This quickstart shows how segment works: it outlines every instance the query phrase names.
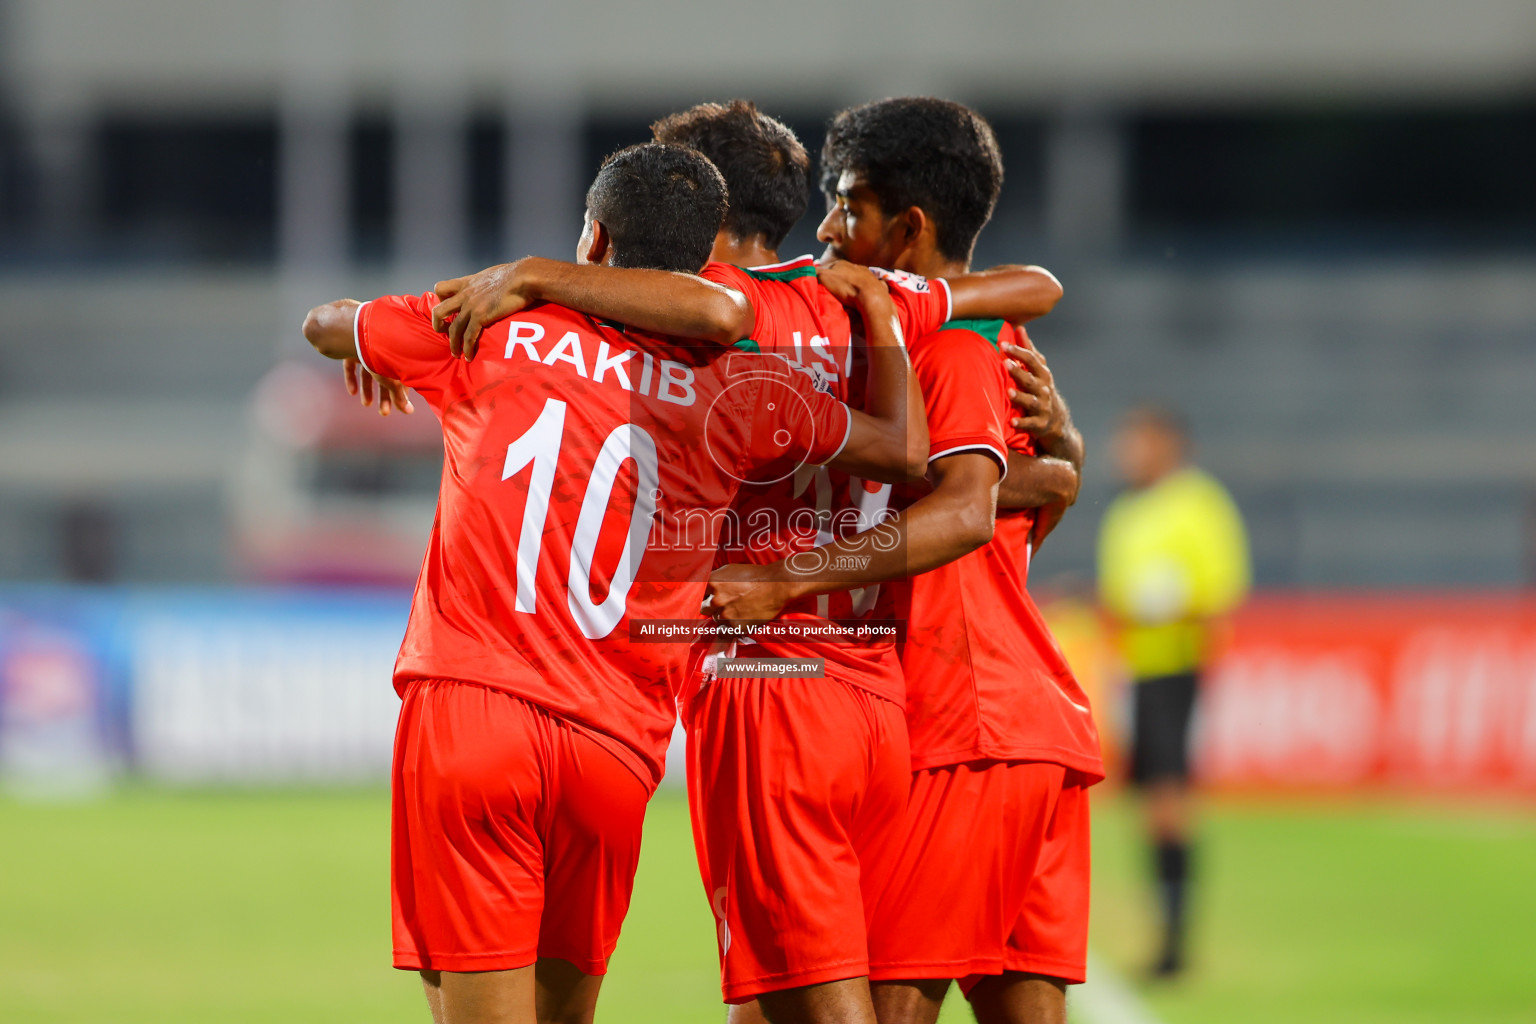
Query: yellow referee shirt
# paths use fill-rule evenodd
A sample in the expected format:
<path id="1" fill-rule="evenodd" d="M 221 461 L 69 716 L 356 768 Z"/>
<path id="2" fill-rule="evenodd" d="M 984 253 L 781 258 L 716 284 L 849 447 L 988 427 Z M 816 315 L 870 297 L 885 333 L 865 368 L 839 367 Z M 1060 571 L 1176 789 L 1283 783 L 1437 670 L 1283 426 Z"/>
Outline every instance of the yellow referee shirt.
<path id="1" fill-rule="evenodd" d="M 1235 609 L 1247 592 L 1251 575 L 1246 534 L 1239 511 L 1225 488 L 1214 477 L 1192 466 L 1171 473 L 1147 489 L 1126 491 L 1112 502 L 1101 525 L 1098 553 L 1100 599 L 1121 624 L 1121 649 L 1135 678 L 1177 674 L 1199 669 L 1207 654 L 1207 621 Z"/>

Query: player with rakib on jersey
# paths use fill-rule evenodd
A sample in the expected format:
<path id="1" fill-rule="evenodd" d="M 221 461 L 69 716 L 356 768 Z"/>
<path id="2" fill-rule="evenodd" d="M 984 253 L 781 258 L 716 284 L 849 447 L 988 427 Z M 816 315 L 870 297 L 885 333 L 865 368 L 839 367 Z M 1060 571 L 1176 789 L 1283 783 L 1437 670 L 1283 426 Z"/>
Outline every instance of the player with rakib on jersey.
<path id="1" fill-rule="evenodd" d="M 891 397 L 876 416 L 853 410 L 784 360 L 617 326 L 550 303 L 535 304 L 484 332 L 476 360 L 459 359 L 433 324 L 434 294 L 329 303 L 311 311 L 303 331 L 318 351 L 414 388 L 442 420 L 445 462 L 437 514 L 393 679 L 402 702 L 393 773 L 392 888 L 395 966 L 420 971 L 436 1024 L 589 1019 L 630 898 L 645 805 L 660 776 L 688 647 L 636 641 L 631 622 L 695 618 L 716 548 L 668 535 L 663 525 L 695 510 L 709 515 L 729 507 L 743 480 L 831 462 L 867 477 L 899 481 L 920 472 L 927 428 L 908 413 L 913 391 L 892 300 L 873 276 L 848 267 L 842 278 L 865 323 L 871 384 Z M 605 162 L 590 190 L 579 254 L 584 261 L 666 278 L 691 278 L 705 263 L 726 207 L 725 183 L 705 157 L 680 147 L 649 144 L 620 151 Z"/>

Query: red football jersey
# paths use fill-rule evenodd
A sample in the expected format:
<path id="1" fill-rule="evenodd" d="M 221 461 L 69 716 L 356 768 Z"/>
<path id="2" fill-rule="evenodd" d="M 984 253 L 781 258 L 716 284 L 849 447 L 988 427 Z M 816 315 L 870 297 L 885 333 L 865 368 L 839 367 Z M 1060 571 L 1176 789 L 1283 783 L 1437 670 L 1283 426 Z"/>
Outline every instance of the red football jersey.
<path id="1" fill-rule="evenodd" d="M 835 397 L 862 408 L 867 376 L 861 317 L 847 309 L 818 281 L 814 256 L 805 256 L 781 264 L 747 269 L 714 262 L 706 267 L 703 277 L 745 293 L 757 314 L 752 338 L 762 352 L 781 355 Z M 722 537 L 720 562 L 767 563 L 873 526 L 891 494 L 890 485 L 867 481 L 809 463 L 782 479 L 749 482 L 738 495 L 732 520 L 738 535 Z M 892 640 L 798 641 L 755 639 L 752 655 L 826 659 L 826 674 L 900 703 L 906 693 Z M 910 274 L 877 270 L 887 283 L 905 339 L 932 332 L 950 317 L 951 299 L 947 283 Z M 814 627 L 831 619 L 847 622 L 866 615 L 873 606 L 874 587 L 859 592 L 824 595 L 792 603 L 783 610 L 780 619 Z"/>
<path id="2" fill-rule="evenodd" d="M 1050 761 L 1102 779 L 1103 774 L 1099 743 L 1089 704 L 1027 590 L 1033 511 L 999 509 L 993 541 L 948 565 L 884 588 L 875 615 L 908 620 L 901 658 L 907 685 L 907 712 L 914 770 L 981 759 Z M 969 450 L 989 454 L 1006 470 L 1007 449 L 1033 453 L 1033 439 L 1011 427 L 1010 380 L 997 347 L 1001 341 L 1029 342 L 1002 321 L 951 321 L 938 331 L 914 340 L 909 349 L 923 392 L 928 419 L 932 459 Z M 922 495 L 918 489 L 900 488 L 894 502 L 904 508 Z"/>
<path id="3" fill-rule="evenodd" d="M 557 306 L 537 305 L 486 329 L 473 363 L 450 357 L 446 337 L 431 328 L 434 294 L 380 298 L 361 307 L 356 322 L 358 355 L 369 368 L 414 387 L 442 419 L 445 462 L 436 517 L 395 672 L 397 690 L 409 679 L 441 677 L 506 690 L 605 736 L 644 780 L 659 780 L 691 639 L 658 643 L 644 639 L 644 620 L 696 620 L 716 548 L 695 538 L 690 523 L 721 514 L 745 480 L 829 460 L 845 445 L 851 424 L 847 407 L 781 359 L 627 331 Z"/>

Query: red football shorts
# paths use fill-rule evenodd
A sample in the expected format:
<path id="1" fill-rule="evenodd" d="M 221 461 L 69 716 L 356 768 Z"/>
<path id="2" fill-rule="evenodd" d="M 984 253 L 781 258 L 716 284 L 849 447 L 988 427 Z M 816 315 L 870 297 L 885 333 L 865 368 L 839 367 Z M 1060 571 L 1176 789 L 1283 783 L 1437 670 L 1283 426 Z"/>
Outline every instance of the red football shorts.
<path id="1" fill-rule="evenodd" d="M 904 807 L 911 774 L 904 714 L 897 704 L 833 679 L 730 679 L 707 683 L 687 705 L 690 810 L 704 888 L 717 919 L 725 1002 L 744 1003 L 762 993 L 867 975 L 869 913 L 899 850 Z"/>
<path id="2" fill-rule="evenodd" d="M 871 980 L 955 978 L 966 995 L 984 976 L 1010 971 L 1036 973 L 1075 983 L 1085 980 L 1090 876 L 1088 790 L 1077 773 L 1051 763 L 983 761 L 913 772 L 903 848 L 888 887 L 880 893 L 871 930 Z"/>
<path id="3" fill-rule="evenodd" d="M 475 685 L 443 681 L 412 682 L 404 696 L 394 752 L 392 827 L 393 963 L 398 968 L 467 972 L 523 968 L 546 956 L 567 960 L 587 974 L 604 974 L 631 897 L 649 787 L 587 731 L 510 694 Z"/>

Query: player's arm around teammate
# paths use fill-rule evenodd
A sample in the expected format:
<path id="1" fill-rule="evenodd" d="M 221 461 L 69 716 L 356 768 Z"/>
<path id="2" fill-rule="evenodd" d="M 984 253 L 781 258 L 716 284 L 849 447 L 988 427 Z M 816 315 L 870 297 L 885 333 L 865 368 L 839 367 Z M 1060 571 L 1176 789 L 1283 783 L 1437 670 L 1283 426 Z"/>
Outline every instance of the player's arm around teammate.
<path id="1" fill-rule="evenodd" d="M 517 312 L 534 302 L 548 301 L 655 333 L 728 345 L 751 336 L 756 317 L 750 301 L 738 291 L 693 275 L 637 268 L 573 264 L 532 255 L 514 262 L 490 267 L 469 276 L 441 281 L 434 288 L 441 300 L 433 312 L 435 326 L 448 335 L 452 353 L 473 359 L 482 329 Z"/>
<path id="2" fill-rule="evenodd" d="M 934 489 L 911 506 L 876 527 L 766 565 L 738 563 L 723 566 L 712 572 L 708 588 L 710 613 L 722 624 L 758 623 L 775 618 L 786 604 L 798 598 L 907 578 L 947 564 L 987 544 L 993 537 L 1000 468 L 995 458 L 969 450 L 935 460 L 929 470 Z"/>
<path id="3" fill-rule="evenodd" d="M 442 300 L 433 317 L 450 338 L 454 353 L 472 358 L 481 329 L 537 301 L 552 302 L 647 330 L 679 337 L 729 344 L 751 336 L 756 322 L 752 306 L 739 291 L 693 276 L 630 268 L 582 266 L 540 257 L 530 257 L 490 267 L 471 275 L 439 282 L 435 290 Z M 1049 314 L 1063 293 L 1057 278 L 1039 266 L 1007 265 L 948 277 L 953 317 L 996 317 L 1020 323 Z"/>
<path id="4" fill-rule="evenodd" d="M 1018 386 L 1009 396 L 1022 415 L 1014 419 L 1014 426 L 1035 436 L 1044 450 L 1063 454 L 1034 456 L 1009 450 L 1007 477 L 997 482 L 994 460 L 973 454 L 937 460 L 929 470 L 936 484 L 933 492 L 879 528 L 879 537 L 851 536 L 773 566 L 732 565 L 716 571 L 711 580 L 712 607 L 724 622 L 760 621 L 775 617 L 785 604 L 800 597 L 904 578 L 951 562 L 991 539 L 991 516 L 984 527 L 979 516 L 988 479 L 997 487 L 992 512 L 999 508 L 1039 508 L 1046 528 L 1037 523 L 1032 542 L 1036 547 L 1078 497 L 1083 444 L 1042 357 L 1033 351 L 1007 344 L 1004 350 L 1018 361 L 1009 368 Z M 847 568 L 859 562 L 838 556 L 874 552 L 861 570 Z M 839 572 L 824 567 L 841 565 Z"/>
<path id="5" fill-rule="evenodd" d="M 1049 314 L 1063 296 L 1063 289 L 1058 279 L 1047 269 L 1034 265 L 1005 264 L 985 270 L 943 275 L 950 287 L 953 301 L 952 319 L 997 318 L 1017 324 L 1021 324 Z"/>
<path id="6" fill-rule="evenodd" d="M 597 265 L 578 266 L 532 257 L 437 285 L 442 300 L 434 310 L 434 322 L 466 360 L 473 357 L 479 331 L 535 301 L 550 301 L 657 333 L 727 344 L 750 336 L 757 316 L 742 293 L 691 275 Z M 894 306 L 884 283 L 862 266 L 835 261 L 818 267 L 818 277 L 840 302 L 859 309 L 865 320 L 870 357 L 868 402 L 863 410 L 853 410 L 848 442 L 832 464 L 840 469 L 882 482 L 905 482 L 923 477 L 928 440 L 921 394 L 912 375 Z M 1007 290 L 993 281 L 984 294 Z"/>
<path id="7" fill-rule="evenodd" d="M 933 460 L 927 473 L 934 489 L 898 515 L 867 531 L 838 540 L 770 565 L 734 564 L 717 568 L 710 581 L 711 612 L 723 623 L 759 622 L 774 618 L 785 605 L 798 598 L 907 578 L 948 564 L 991 541 L 997 508 L 1041 508 L 1043 521 L 1055 512 L 1044 531 L 1038 523 L 1032 541 L 1036 547 L 1074 501 L 1079 490 L 1082 441 L 1042 360 L 1031 351 L 1009 345 L 1009 354 L 1028 361 L 1010 371 L 1019 386 L 1009 397 L 1022 414 L 1013 425 L 1032 434 L 1063 455 L 1029 455 L 1010 449 L 1006 483 L 995 458 L 973 450 Z"/>
<path id="8" fill-rule="evenodd" d="M 740 292 L 696 277 L 641 269 L 569 264 L 536 256 L 437 283 L 434 324 L 448 334 L 453 352 L 472 359 L 483 327 L 512 315 L 532 302 L 549 301 L 655 332 L 725 344 L 749 337 L 758 321 L 752 305 Z M 1011 453 L 1009 470 L 1016 482 L 999 503 L 1008 508 L 1058 507 L 1063 511 L 1075 499 L 1082 444 L 1047 374 L 1041 382 L 1042 361 L 1026 362 L 1033 376 L 1018 370 L 1020 408 L 1029 416 L 1039 416 L 1055 446 L 1045 459 Z M 1031 265 L 1006 265 L 983 271 L 950 274 L 945 279 L 951 296 L 951 317 L 996 317 L 1019 323 L 1049 314 L 1063 294 L 1059 280 L 1046 269 Z M 904 387 L 893 387 L 886 369 L 871 363 L 868 414 L 888 429 L 903 434 L 915 454 L 920 432 L 909 425 L 920 419 L 920 398 L 909 373 Z M 818 267 L 819 279 L 845 304 L 855 304 L 857 294 L 873 286 L 868 274 L 843 261 L 831 261 Z M 863 459 L 852 435 L 849 447 L 834 465 L 874 480 L 900 482 L 879 459 Z M 896 408 L 880 408 L 885 397 L 906 394 L 904 419 L 895 418 Z M 923 474 L 912 462 L 906 480 Z"/>

